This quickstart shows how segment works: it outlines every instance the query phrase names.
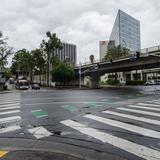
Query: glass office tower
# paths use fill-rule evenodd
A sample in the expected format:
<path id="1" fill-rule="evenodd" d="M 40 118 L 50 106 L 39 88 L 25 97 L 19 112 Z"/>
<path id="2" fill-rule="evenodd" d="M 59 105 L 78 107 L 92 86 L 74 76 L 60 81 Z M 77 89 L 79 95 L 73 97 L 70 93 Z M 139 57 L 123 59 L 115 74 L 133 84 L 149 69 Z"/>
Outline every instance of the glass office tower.
<path id="1" fill-rule="evenodd" d="M 120 45 L 127 48 L 131 51 L 141 50 L 141 45 L 140 28 L 140 22 L 126 13 L 120 10 L 118 10 L 118 13 L 113 27 L 112 32 L 110 36 L 108 48 L 113 46 L 113 41 L 115 46 Z"/>

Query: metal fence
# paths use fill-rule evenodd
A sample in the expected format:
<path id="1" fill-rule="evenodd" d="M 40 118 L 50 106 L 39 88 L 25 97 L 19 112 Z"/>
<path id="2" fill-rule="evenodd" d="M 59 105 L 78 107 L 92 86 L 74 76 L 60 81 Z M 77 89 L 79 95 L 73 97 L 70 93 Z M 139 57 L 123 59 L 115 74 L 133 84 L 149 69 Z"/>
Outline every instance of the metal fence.
<path id="1" fill-rule="evenodd" d="M 160 53 L 160 45 L 151 47 L 143 49 L 142 49 L 138 52 L 140 52 L 140 57 L 144 57 L 148 56 L 152 54 L 153 55 L 159 53 Z M 130 58 L 131 56 L 135 56 L 135 55 L 137 51 L 133 51 L 129 52 L 129 55 L 115 59 L 114 58 L 114 62 L 116 60 L 122 60 L 126 58 Z M 91 65 L 92 64 L 89 60 L 88 62 L 80 63 L 82 64 L 77 64 L 76 67 L 84 66 Z M 96 59 L 98 60 L 94 60 L 93 64 L 97 63 L 105 62 L 103 61 L 104 60 Z M 104 61 L 107 62 L 108 62 L 110 61 Z"/>

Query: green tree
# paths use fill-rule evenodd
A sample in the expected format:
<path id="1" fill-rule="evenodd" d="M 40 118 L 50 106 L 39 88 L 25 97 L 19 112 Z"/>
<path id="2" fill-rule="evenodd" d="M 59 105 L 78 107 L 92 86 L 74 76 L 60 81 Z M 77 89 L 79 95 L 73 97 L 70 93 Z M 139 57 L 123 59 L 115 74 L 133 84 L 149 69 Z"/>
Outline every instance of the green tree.
<path id="1" fill-rule="evenodd" d="M 121 45 L 117 45 L 119 46 L 116 46 L 110 49 L 107 53 L 104 58 L 105 62 L 107 60 L 112 60 L 121 58 L 129 54 L 129 50 L 126 48 L 121 46 Z"/>
<path id="2" fill-rule="evenodd" d="M 25 49 L 24 49 L 17 51 L 12 59 L 12 65 L 11 67 L 12 73 L 17 74 L 21 73 L 22 75 L 27 77 L 29 74 L 31 82 L 32 80 L 32 73 L 34 65 L 33 57 L 32 56 L 30 52 Z"/>
<path id="3" fill-rule="evenodd" d="M 6 68 L 4 74 L 5 79 L 6 77 L 6 82 L 10 77 L 11 79 L 12 73 L 10 68 Z"/>
<path id="4" fill-rule="evenodd" d="M 13 50 L 12 52 L 13 48 L 8 46 L 7 42 L 7 38 L 5 37 L 4 39 L 3 34 L 4 33 L 0 32 L 0 66 L 3 66 L 7 64 L 7 60 L 10 55 L 13 54 Z"/>
<path id="5" fill-rule="evenodd" d="M 49 80 L 50 68 L 50 64 L 53 64 L 55 55 L 55 51 L 58 49 L 62 49 L 62 45 L 61 41 L 56 35 L 56 33 L 51 33 L 49 30 L 46 34 L 47 38 L 47 40 L 42 40 L 41 47 L 41 48 L 45 54 L 45 56 L 47 64 L 47 86 L 49 86 Z"/>
<path id="6" fill-rule="evenodd" d="M 60 62 L 58 66 L 57 64 L 56 68 L 55 66 L 52 71 L 51 71 L 54 83 L 55 82 L 57 82 L 58 85 L 59 83 L 64 86 L 66 82 L 68 82 L 74 79 L 74 73 L 72 69 L 69 64 L 68 64 L 64 62 Z"/>
<path id="7" fill-rule="evenodd" d="M 34 62 L 33 67 L 35 73 L 39 74 L 40 78 L 40 84 L 41 82 L 41 75 L 45 73 L 46 65 L 46 64 L 43 53 L 41 49 L 36 49 L 31 51 L 32 61 Z"/>

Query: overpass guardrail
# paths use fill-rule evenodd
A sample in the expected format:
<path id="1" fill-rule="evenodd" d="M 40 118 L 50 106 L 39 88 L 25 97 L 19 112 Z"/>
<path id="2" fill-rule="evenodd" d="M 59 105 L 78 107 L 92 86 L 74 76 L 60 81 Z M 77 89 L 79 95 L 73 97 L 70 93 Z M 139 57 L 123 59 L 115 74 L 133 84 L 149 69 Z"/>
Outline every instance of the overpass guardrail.
<path id="1" fill-rule="evenodd" d="M 140 52 L 140 57 L 147 57 L 145 56 L 160 54 L 160 45 L 156 45 L 158 46 L 149 47 L 149 48 L 142 49 L 138 52 Z M 101 63 L 105 63 L 103 62 L 107 63 L 108 61 L 108 63 L 111 61 L 107 60 L 109 61 L 106 60 L 106 61 L 98 59 L 96 61 L 95 59 L 93 63 L 90 62 L 90 61 L 79 64 L 76 65 L 75 68 L 82 66 L 95 65 L 93 64 Z M 128 55 L 126 56 L 125 56 L 115 59 L 112 60 L 115 61 L 119 60 L 119 61 L 123 60 L 127 58 L 134 58 L 136 56 L 136 52 L 138 51 L 130 51 Z"/>

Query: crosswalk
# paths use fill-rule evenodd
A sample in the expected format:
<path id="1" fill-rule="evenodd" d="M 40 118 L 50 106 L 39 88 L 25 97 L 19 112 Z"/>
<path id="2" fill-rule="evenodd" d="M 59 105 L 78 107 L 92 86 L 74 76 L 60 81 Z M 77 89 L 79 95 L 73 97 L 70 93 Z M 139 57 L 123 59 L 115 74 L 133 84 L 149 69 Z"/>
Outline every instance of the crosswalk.
<path id="1" fill-rule="evenodd" d="M 87 114 L 82 117 L 82 121 L 79 122 L 71 119 L 64 120 L 60 122 L 62 124 L 79 132 L 83 135 L 81 136 L 86 135 L 98 140 L 106 144 L 109 144 L 132 155 L 143 159 L 150 160 L 155 160 L 160 159 L 160 150 L 157 149 L 160 143 L 160 99 L 148 101 L 142 103 L 130 104 L 120 107 L 112 109 L 104 110 L 99 113 L 95 112 L 94 114 Z M 12 132 L 17 131 L 22 129 L 20 124 L 22 119 L 21 114 L 21 97 L 20 93 L 13 93 L 9 94 L 0 94 L 0 135 L 3 134 Z M 38 126 L 33 128 L 27 128 L 28 133 L 38 139 L 49 137 L 55 134 L 48 130 L 42 126 Z M 109 128 L 108 130 L 102 130 L 98 127 L 98 129 L 93 127 L 90 123 L 94 124 L 94 123 L 99 125 L 104 126 Z M 112 128 L 115 130 L 119 130 L 123 133 L 125 133 L 126 137 L 121 135 L 112 133 L 113 132 L 109 130 Z M 151 140 L 155 142 L 150 146 L 143 142 L 147 140 Z M 135 140 L 132 135 L 138 136 L 139 140 Z M 156 147 L 153 146 L 156 141 Z M 83 121 L 88 123 L 83 124 Z"/>
<path id="2" fill-rule="evenodd" d="M 99 140 L 104 143 L 109 144 L 126 152 L 143 159 L 150 160 L 156 160 L 160 159 L 160 104 L 160 99 L 158 100 L 147 101 L 143 103 L 130 104 L 126 106 L 107 110 L 101 112 L 97 114 L 87 114 L 82 117 L 85 122 L 91 121 L 87 125 L 80 121 L 80 122 L 70 119 L 62 121 L 60 123 L 71 128 L 78 131 L 83 134 Z M 103 131 L 99 129 L 93 127 L 90 123 L 100 124 L 104 124 L 105 127 L 110 126 L 107 128 L 113 128 L 122 131 L 127 134 L 127 137 L 112 133 L 107 130 Z M 158 143 L 159 149 L 152 144 L 153 145 L 146 145 L 146 143 L 142 143 L 147 140 L 149 144 L 149 140 L 156 142 L 156 146 Z M 133 139 L 132 135 L 137 135 L 140 141 Z"/>
<path id="3" fill-rule="evenodd" d="M 20 114 L 21 102 L 21 97 L 20 93 L 14 92 L 16 93 L 0 94 L 0 134 L 7 133 L 19 130 L 21 129 L 20 124 L 22 118 L 21 117 L 19 114 Z"/>
<path id="4" fill-rule="evenodd" d="M 16 131 L 21 131 L 22 129 L 21 125 L 22 117 L 20 116 L 21 108 L 21 94 L 16 92 L 15 93 L 5 94 L 0 94 L 0 134 L 10 133 Z M 31 127 L 25 128 L 25 132 L 27 132 L 27 136 L 30 132 L 30 136 L 34 137 L 37 139 L 39 139 L 51 136 L 54 133 L 49 132 L 45 127 L 41 126 L 33 128 L 29 128 Z"/>

